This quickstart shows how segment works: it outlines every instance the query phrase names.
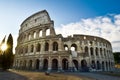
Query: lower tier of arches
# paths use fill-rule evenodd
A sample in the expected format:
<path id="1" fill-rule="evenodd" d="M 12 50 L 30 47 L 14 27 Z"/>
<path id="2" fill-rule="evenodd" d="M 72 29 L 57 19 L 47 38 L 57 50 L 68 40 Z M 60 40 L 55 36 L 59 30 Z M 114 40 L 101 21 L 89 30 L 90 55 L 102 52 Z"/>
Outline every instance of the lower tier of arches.
<path id="1" fill-rule="evenodd" d="M 15 63 L 14 61 L 14 66 L 12 66 L 16 69 L 20 69 L 31 70 L 46 70 L 61 71 L 112 71 L 114 68 L 114 62 L 106 60 L 107 61 L 97 60 L 82 59 L 80 60 L 72 58 L 52 58 L 48 57 L 50 58 L 36 59 L 16 59 Z"/>

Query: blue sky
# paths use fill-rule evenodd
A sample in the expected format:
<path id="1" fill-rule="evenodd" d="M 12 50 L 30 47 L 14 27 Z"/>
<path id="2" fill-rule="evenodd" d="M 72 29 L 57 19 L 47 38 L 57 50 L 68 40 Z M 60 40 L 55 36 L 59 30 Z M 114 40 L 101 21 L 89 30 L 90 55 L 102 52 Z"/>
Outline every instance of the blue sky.
<path id="1" fill-rule="evenodd" d="M 84 24 L 80 22 L 83 22 L 88 25 L 88 24 L 87 20 L 88 21 L 96 20 L 103 20 L 104 17 L 106 19 L 104 20 L 105 22 L 107 17 L 108 18 L 107 21 L 110 20 L 109 25 L 112 24 L 113 28 L 116 24 L 116 20 L 115 16 L 118 16 L 117 17 L 117 22 L 119 22 L 119 16 L 116 15 L 119 15 L 120 13 L 120 4 L 119 6 L 120 0 L 0 0 L 0 37 L 1 35 L 0 40 L 2 40 L 4 36 L 4 35 L 8 35 L 11 32 L 15 39 L 15 46 L 16 44 L 16 39 L 18 35 L 18 30 L 19 32 L 20 25 L 26 18 L 35 13 L 42 10 L 46 9 L 48 12 L 52 20 L 54 20 L 54 24 L 55 24 L 56 31 L 60 28 L 62 29 L 71 26 L 71 22 L 74 27 L 77 23 Z M 115 34 L 117 34 L 118 29 L 119 31 L 120 26 L 117 24 L 118 25 L 117 31 L 112 32 L 110 33 L 112 34 L 114 33 L 113 37 L 106 37 L 106 36 L 110 36 L 105 33 L 105 36 L 104 36 L 100 34 L 97 35 L 105 38 L 109 40 L 109 38 L 112 43 L 113 41 L 113 51 L 120 51 L 119 49 L 120 47 L 115 44 L 120 44 L 120 39 L 113 40 Z M 109 27 L 107 28 L 105 26 L 105 29 L 102 28 L 104 32 L 106 28 L 109 29 Z M 73 32 L 75 32 L 75 29 L 73 29 Z M 77 28 L 79 27 L 81 26 L 77 26 Z M 102 17 L 99 19 L 97 18 Z M 93 26 L 91 25 L 89 25 L 89 26 Z M 58 33 L 60 33 L 59 30 Z M 64 31 L 63 34 L 65 34 Z M 107 26 L 108 24 L 105 25 Z M 69 34 L 69 29 L 68 32 Z M 81 32 L 83 31 L 78 31 Z M 85 32 L 88 33 L 90 32 Z M 93 22 L 92 24 L 94 24 Z M 94 35 L 93 33 L 92 35 Z"/>

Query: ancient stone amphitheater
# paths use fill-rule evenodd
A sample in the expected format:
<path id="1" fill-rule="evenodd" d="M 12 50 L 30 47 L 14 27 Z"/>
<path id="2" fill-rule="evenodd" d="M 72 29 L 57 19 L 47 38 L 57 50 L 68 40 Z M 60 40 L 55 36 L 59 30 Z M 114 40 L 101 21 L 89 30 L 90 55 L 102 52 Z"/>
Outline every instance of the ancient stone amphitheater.
<path id="1" fill-rule="evenodd" d="M 60 34 L 56 34 L 55 30 L 54 29 L 54 23 L 51 19 L 47 11 L 45 10 L 43 10 L 32 15 L 26 19 L 25 19 L 21 25 L 19 32 L 19 35 L 17 40 L 17 44 L 15 58 L 13 67 L 16 69 L 33 70 L 40 70 L 61 71 L 110 71 L 114 69 L 114 60 L 112 52 L 112 48 L 111 43 L 107 40 L 96 36 L 84 35 L 77 34 L 76 36 L 75 34 L 72 36 L 64 37 Z"/>

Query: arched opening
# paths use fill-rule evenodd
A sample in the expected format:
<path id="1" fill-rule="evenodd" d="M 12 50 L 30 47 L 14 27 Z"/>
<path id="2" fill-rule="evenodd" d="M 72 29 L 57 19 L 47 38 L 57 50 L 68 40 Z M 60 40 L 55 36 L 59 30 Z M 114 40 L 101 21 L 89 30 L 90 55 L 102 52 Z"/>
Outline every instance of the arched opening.
<path id="1" fill-rule="evenodd" d="M 46 36 L 49 36 L 50 34 L 50 29 L 46 29 Z"/>
<path id="2" fill-rule="evenodd" d="M 100 68 L 100 66 L 101 66 L 99 61 L 97 61 L 97 70 L 101 69 Z"/>
<path id="3" fill-rule="evenodd" d="M 32 39 L 31 38 L 31 34 L 28 35 L 28 40 Z"/>
<path id="4" fill-rule="evenodd" d="M 100 48 L 100 53 L 102 58 L 103 57 L 102 50 L 102 48 Z"/>
<path id="5" fill-rule="evenodd" d="M 68 60 L 64 58 L 62 61 L 62 69 L 64 70 L 68 70 Z"/>
<path id="6" fill-rule="evenodd" d="M 71 51 L 77 51 L 77 45 L 76 44 L 72 44 L 71 47 Z"/>
<path id="7" fill-rule="evenodd" d="M 39 33 L 39 37 L 42 37 L 42 30 L 40 30 Z"/>
<path id="8" fill-rule="evenodd" d="M 38 42 L 36 49 L 38 53 L 39 52 L 41 48 L 41 46 Z"/>
<path id="9" fill-rule="evenodd" d="M 32 46 L 31 44 L 31 52 L 33 52 L 34 48 L 33 44 Z"/>
<path id="10" fill-rule="evenodd" d="M 95 51 L 97 57 L 98 55 L 98 48 L 96 46 Z"/>
<path id="11" fill-rule="evenodd" d="M 49 49 L 49 45 L 46 41 L 45 46 L 45 51 L 48 51 Z"/>
<path id="12" fill-rule="evenodd" d="M 49 60 L 45 59 L 43 61 L 43 70 L 47 70 L 48 68 L 48 61 Z"/>
<path id="13" fill-rule="evenodd" d="M 38 58 L 36 61 L 36 69 L 39 70 L 39 62 L 40 62 Z"/>
<path id="14" fill-rule="evenodd" d="M 29 69 L 32 69 L 32 60 L 30 60 L 29 63 Z"/>
<path id="15" fill-rule="evenodd" d="M 88 47 L 86 45 L 85 50 L 85 54 L 82 56 L 85 56 L 89 54 Z"/>
<path id="16" fill-rule="evenodd" d="M 92 57 L 94 55 L 93 51 L 93 48 L 91 46 L 90 51 Z"/>
<path id="17" fill-rule="evenodd" d="M 73 60 L 73 68 L 76 70 L 78 70 L 78 61 L 77 60 Z"/>
<path id="18" fill-rule="evenodd" d="M 105 65 L 103 60 L 102 62 L 102 71 L 106 70 L 105 69 Z"/>
<path id="19" fill-rule="evenodd" d="M 58 60 L 57 59 L 53 59 L 52 62 L 52 69 L 54 70 L 58 70 Z"/>
<path id="20" fill-rule="evenodd" d="M 55 42 L 53 44 L 53 51 L 58 51 L 58 44 L 59 43 Z"/>
<path id="21" fill-rule="evenodd" d="M 68 51 L 68 46 L 66 45 L 64 45 L 64 50 L 67 51 Z"/>
<path id="22" fill-rule="evenodd" d="M 90 70 L 88 69 L 86 60 L 82 60 L 81 63 L 81 71 L 86 72 Z"/>
<path id="23" fill-rule="evenodd" d="M 91 65 L 92 69 L 96 69 L 96 65 L 94 60 L 93 59 L 91 63 L 93 63 Z"/>
<path id="24" fill-rule="evenodd" d="M 36 36 L 36 32 L 33 33 L 33 37 L 35 40 Z"/>

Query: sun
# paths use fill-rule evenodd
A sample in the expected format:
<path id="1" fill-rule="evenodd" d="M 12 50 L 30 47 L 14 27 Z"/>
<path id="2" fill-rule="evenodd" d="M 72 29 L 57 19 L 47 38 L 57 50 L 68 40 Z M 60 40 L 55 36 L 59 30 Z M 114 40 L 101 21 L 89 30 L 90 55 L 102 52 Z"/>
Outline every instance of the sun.
<path id="1" fill-rule="evenodd" d="M 4 43 L 3 45 L 2 43 L 1 50 L 4 51 L 7 49 L 7 45 Z"/>

